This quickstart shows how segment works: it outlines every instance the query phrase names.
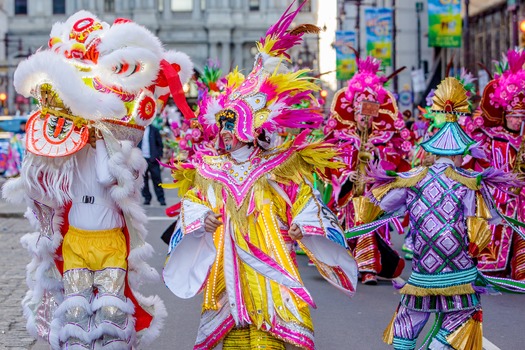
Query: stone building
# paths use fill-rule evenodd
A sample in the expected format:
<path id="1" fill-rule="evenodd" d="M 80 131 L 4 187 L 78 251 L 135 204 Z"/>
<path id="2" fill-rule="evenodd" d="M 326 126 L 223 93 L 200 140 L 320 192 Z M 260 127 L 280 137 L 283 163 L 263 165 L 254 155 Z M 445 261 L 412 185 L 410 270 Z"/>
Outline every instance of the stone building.
<path id="1" fill-rule="evenodd" d="M 116 18 L 125 17 L 145 26 L 157 35 L 166 47 L 185 52 L 192 58 L 198 73 L 209 58 L 217 60 L 226 72 L 237 65 L 241 69 L 248 70 L 252 67 L 255 43 L 293 1 L 291 0 L 0 0 L 0 37 L 5 45 L 0 49 L 0 76 L 4 77 L 0 90 L 7 91 L 10 112 L 16 111 L 16 98 L 11 84 L 7 84 L 19 60 L 43 46 L 47 44 L 52 23 L 64 20 L 70 15 L 82 9 L 90 11 L 106 22 L 111 23 Z M 317 66 L 318 36 L 309 34 L 306 38 L 306 44 L 292 52 L 292 57 L 302 57 L 303 65 Z M 304 6 L 296 20 L 297 24 L 304 23 L 317 23 L 317 8 L 320 0 L 312 0 Z"/>

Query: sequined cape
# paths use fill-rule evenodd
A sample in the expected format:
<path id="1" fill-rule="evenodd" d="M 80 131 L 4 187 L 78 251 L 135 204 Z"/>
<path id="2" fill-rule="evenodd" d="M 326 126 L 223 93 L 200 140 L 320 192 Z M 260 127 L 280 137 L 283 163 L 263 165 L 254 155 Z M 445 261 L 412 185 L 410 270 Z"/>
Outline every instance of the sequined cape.
<path id="1" fill-rule="evenodd" d="M 201 163 L 176 167 L 173 175 L 180 190 L 185 191 L 182 201 L 181 216 L 170 243 L 169 254 L 163 273 L 166 285 L 179 297 L 188 298 L 202 291 L 204 295 L 203 309 L 195 349 L 210 349 L 217 345 L 234 326 L 253 325 L 294 346 L 304 349 L 314 349 L 313 327 L 308 306 L 316 306 L 302 281 L 296 263 L 292 258 L 287 230 L 294 223 L 299 226 L 304 236 L 298 243 L 313 261 L 325 279 L 349 296 L 353 295 L 357 278 L 357 266 L 347 247 L 343 232 L 334 215 L 323 203 L 312 186 L 312 171 L 334 166 L 329 160 L 334 155 L 330 147 L 322 144 L 299 146 L 291 141 L 278 148 L 268 151 L 255 149 L 245 162 L 237 163 L 227 155 L 203 157 Z M 204 219 L 211 212 L 222 214 L 222 224 L 213 235 L 204 231 Z"/>

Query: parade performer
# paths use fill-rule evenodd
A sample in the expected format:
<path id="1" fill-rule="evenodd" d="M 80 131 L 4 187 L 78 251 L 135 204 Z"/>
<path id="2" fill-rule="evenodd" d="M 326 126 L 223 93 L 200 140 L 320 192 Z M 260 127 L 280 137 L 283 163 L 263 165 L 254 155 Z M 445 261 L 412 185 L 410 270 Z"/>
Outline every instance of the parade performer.
<path id="1" fill-rule="evenodd" d="M 478 145 L 462 130 L 457 122 L 459 117 L 470 113 L 466 90 L 456 78 L 449 77 L 442 81 L 433 96 L 432 112 L 444 114 L 446 120 L 442 128 L 431 138 L 422 144 L 424 150 L 439 157 L 431 167 L 422 166 L 405 173 L 384 172 L 373 168 L 369 175 L 376 179 L 376 184 L 369 194 L 369 198 L 387 213 L 395 212 L 398 216 L 408 211 L 410 219 L 410 229 L 414 238 L 414 253 L 411 276 L 401 290 L 401 301 L 391 322 L 384 334 L 384 340 L 396 349 L 415 349 L 417 338 L 432 313 L 436 313 L 436 321 L 424 345 L 434 349 L 482 349 L 482 311 L 479 292 L 476 282 L 481 278 L 476 267 L 475 259 L 490 241 L 488 221 L 500 219 L 491 202 L 488 186 L 511 186 L 517 183 L 512 177 L 506 177 L 504 173 L 491 168 L 481 174 L 460 169 L 463 156 L 469 154 L 474 157 L 484 157 Z"/>
<path id="2" fill-rule="evenodd" d="M 289 348 L 314 349 L 313 327 L 309 307 L 315 305 L 300 276 L 290 252 L 293 240 L 298 240 L 302 248 L 315 263 L 321 274 L 332 284 L 349 296 L 353 295 L 357 276 L 356 264 L 347 248 L 343 233 L 336 218 L 322 202 L 313 188 L 313 173 L 339 164 L 328 161 L 335 155 L 330 145 L 305 143 L 308 130 L 275 149 L 270 147 L 272 134 L 281 127 L 302 128 L 317 128 L 323 119 L 311 93 L 319 88 L 304 73 L 308 70 L 290 71 L 287 67 L 287 50 L 298 43 L 308 26 L 302 25 L 299 30 L 287 30 L 304 3 L 292 12 L 293 3 L 257 44 L 258 51 L 253 69 L 245 79 L 237 71 L 229 76 L 225 94 L 211 100 L 200 111 L 205 129 L 215 129 L 219 136 L 219 146 L 224 154 L 217 156 L 205 156 L 191 164 L 173 164 L 173 176 L 182 198 L 181 215 L 170 242 L 169 253 L 163 273 L 165 283 L 174 294 L 183 298 L 189 298 L 202 291 L 204 296 L 201 321 L 194 349 L 282 349 Z M 298 109 L 293 106 L 305 99 L 312 100 L 311 107 Z"/>
<path id="3" fill-rule="evenodd" d="M 48 50 L 40 50 L 19 65 L 14 75 L 14 85 L 19 94 L 39 100 L 39 108 L 28 119 L 26 142 L 28 153 L 24 160 L 21 177 L 5 184 L 2 195 L 9 200 L 25 199 L 34 217 L 38 232 L 25 235 L 21 241 L 33 256 L 27 268 L 28 292 L 22 303 L 29 333 L 49 342 L 52 349 L 129 349 L 152 341 L 159 333 L 166 313 L 162 302 L 158 296 L 145 297 L 136 290 L 142 282 L 158 280 L 158 273 L 143 261 L 152 254 L 152 247 L 145 241 L 147 217 L 140 206 L 140 191 L 145 162 L 137 146 L 146 127 L 156 114 L 156 102 L 164 103 L 172 90 L 175 101 L 181 101 L 182 83 L 192 75 L 192 64 L 186 54 L 164 51 L 158 39 L 145 28 L 125 19 L 118 19 L 111 25 L 101 21 L 89 12 L 81 11 L 53 26 Z"/>
<path id="4" fill-rule="evenodd" d="M 472 137 L 482 144 L 488 155 L 488 161 L 474 160 L 468 164 L 478 171 L 490 166 L 510 173 L 523 174 L 525 159 L 524 125 L 525 119 L 525 71 L 523 67 L 525 60 L 525 51 L 510 50 L 504 60 L 496 65 L 497 71 L 494 79 L 490 81 L 483 92 L 481 106 L 483 113 L 473 120 L 474 131 L 472 131 Z M 480 255 L 478 262 L 478 268 L 485 273 L 495 276 L 504 277 L 510 276 L 514 280 L 525 281 L 525 240 L 507 224 L 492 226 L 492 241 Z M 525 193 L 520 189 L 505 191 L 496 188 L 494 194 L 498 209 L 505 215 L 524 222 L 524 213 Z"/>
<path id="5" fill-rule="evenodd" d="M 340 155 L 337 159 L 344 163 L 346 167 L 331 172 L 333 191 L 331 206 L 346 229 L 367 221 L 368 214 L 360 198 L 368 192 L 370 186 L 366 185 L 365 168 L 370 161 L 380 161 L 384 168 L 393 171 L 408 171 L 411 165 L 405 160 L 412 148 L 412 133 L 405 127 L 405 123 L 398 109 L 393 94 L 384 88 L 384 84 L 398 72 L 389 77 L 378 75 L 381 62 L 373 57 L 367 57 L 363 60 L 358 58 L 358 71 L 348 83 L 347 87 L 338 91 L 334 97 L 331 108 L 331 118 L 326 122 L 325 132 L 329 141 L 337 145 Z M 366 284 L 377 284 L 377 275 L 388 278 L 397 277 L 402 271 L 404 265 L 398 254 L 389 247 L 388 240 L 389 236 L 388 227 L 383 227 L 379 231 L 356 239 L 354 253 L 358 264 L 362 282 Z M 403 232 L 401 224 L 396 219 L 395 223 L 398 231 Z"/>
<path id="6" fill-rule="evenodd" d="M 412 159 L 412 167 L 423 166 L 431 166 L 435 161 L 435 155 L 425 151 L 421 144 L 425 142 L 432 137 L 435 133 L 441 129 L 446 122 L 445 115 L 438 113 L 433 113 L 432 108 L 435 89 L 431 89 L 426 98 L 426 107 L 422 108 L 418 106 L 421 115 L 426 121 L 418 126 L 416 121 L 413 126 L 418 128 L 418 130 L 414 130 L 414 134 L 418 134 Z M 480 98 L 476 93 L 476 88 L 474 84 L 475 79 L 471 73 L 461 67 L 460 74 L 456 77 L 466 90 L 470 110 L 475 111 L 475 101 Z M 405 242 L 402 249 L 405 253 L 405 259 L 411 259 L 413 255 L 413 238 L 410 231 L 405 235 Z M 472 125 L 471 116 L 459 116 L 458 123 L 469 135 L 466 125 Z M 448 77 L 453 61 L 451 60 L 447 68 L 446 77 Z M 424 129 L 419 127 L 425 125 Z"/>

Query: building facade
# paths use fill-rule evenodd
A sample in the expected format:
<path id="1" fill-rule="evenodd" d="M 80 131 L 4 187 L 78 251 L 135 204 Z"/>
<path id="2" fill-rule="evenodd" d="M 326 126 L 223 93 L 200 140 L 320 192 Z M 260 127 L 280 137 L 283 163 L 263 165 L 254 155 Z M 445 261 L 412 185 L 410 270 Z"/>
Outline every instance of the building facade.
<path id="1" fill-rule="evenodd" d="M 235 67 L 249 71 L 253 63 L 255 44 L 293 1 L 290 0 L 102 0 L 0 0 L 0 35 L 6 44 L 0 51 L 0 76 L 11 77 L 17 62 L 40 47 L 47 45 L 52 24 L 58 21 L 62 21 L 77 11 L 84 9 L 96 14 L 101 20 L 111 23 L 118 17 L 128 18 L 146 27 L 158 36 L 166 48 L 186 52 L 192 59 L 198 73 L 209 59 L 218 61 L 225 72 Z M 292 56 L 309 58 L 310 62 L 303 62 L 311 67 L 316 64 L 315 58 L 318 57 L 318 36 L 310 34 L 304 37 L 307 43 L 291 52 Z M 306 23 L 317 23 L 317 9 L 319 0 L 310 0 L 296 19 L 297 24 Z M 7 92 L 9 103 L 9 112 L 13 114 L 16 109 L 16 99 L 12 86 L 4 81 L 0 88 Z"/>
<path id="2" fill-rule="evenodd" d="M 357 44 L 361 57 L 366 57 L 366 25 L 364 13 L 366 8 L 381 7 L 394 9 L 394 18 L 392 32 L 393 41 L 392 56 L 393 66 L 385 68 L 388 74 L 401 67 L 406 66 L 405 70 L 398 75 L 397 83 L 391 85 L 391 89 L 399 92 L 407 88 L 412 89 L 411 70 L 430 67 L 433 62 L 433 49 L 428 46 L 428 18 L 426 1 L 408 0 L 338 0 L 339 28 L 343 30 L 351 30 L 356 32 Z M 419 11 L 416 3 L 420 3 Z"/>

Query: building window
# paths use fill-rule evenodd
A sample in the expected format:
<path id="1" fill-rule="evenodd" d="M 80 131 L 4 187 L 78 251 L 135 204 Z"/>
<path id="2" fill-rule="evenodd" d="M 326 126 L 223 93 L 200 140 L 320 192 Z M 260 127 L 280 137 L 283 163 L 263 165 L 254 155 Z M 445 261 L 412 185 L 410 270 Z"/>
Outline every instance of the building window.
<path id="1" fill-rule="evenodd" d="M 313 12 L 312 11 L 312 0 L 306 2 L 301 9 L 300 12 L 309 13 Z"/>
<path id="2" fill-rule="evenodd" d="M 104 0 L 104 12 L 109 13 L 114 13 L 115 11 L 115 1 L 113 0 Z"/>
<path id="3" fill-rule="evenodd" d="M 53 14 L 64 14 L 66 13 L 65 4 L 65 0 L 53 0 Z"/>
<path id="4" fill-rule="evenodd" d="M 259 11 L 260 9 L 260 0 L 249 0 L 249 10 L 252 11 Z"/>
<path id="5" fill-rule="evenodd" d="M 171 10 L 174 12 L 191 12 L 193 9 L 193 0 L 171 0 Z"/>
<path id="6" fill-rule="evenodd" d="M 15 15 L 27 15 L 27 0 L 15 0 L 14 5 L 15 3 Z"/>

